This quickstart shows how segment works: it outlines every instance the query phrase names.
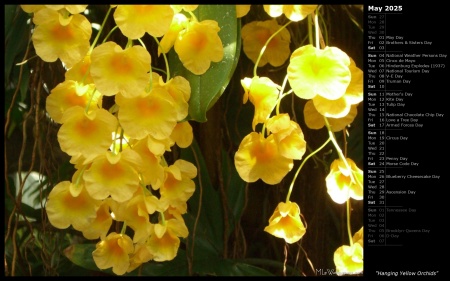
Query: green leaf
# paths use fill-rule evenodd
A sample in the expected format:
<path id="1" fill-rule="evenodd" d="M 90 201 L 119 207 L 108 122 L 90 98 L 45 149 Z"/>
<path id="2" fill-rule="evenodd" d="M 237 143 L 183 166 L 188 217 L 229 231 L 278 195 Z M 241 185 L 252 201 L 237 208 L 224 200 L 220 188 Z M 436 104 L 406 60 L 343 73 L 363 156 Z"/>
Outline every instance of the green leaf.
<path id="1" fill-rule="evenodd" d="M 224 272 L 217 272 L 221 275 L 236 276 L 273 276 L 273 274 L 261 268 L 251 265 L 243 263 L 241 263 L 231 260 L 224 260 L 221 264 L 222 269 L 226 269 L 225 270 Z"/>
<path id="2" fill-rule="evenodd" d="M 18 5 L 6 5 L 4 6 L 5 18 L 5 34 L 9 34 L 10 29 L 12 25 L 14 17 L 16 10 L 18 7 Z"/>
<path id="3" fill-rule="evenodd" d="M 96 244 L 75 244 L 68 247 L 64 250 L 64 255 L 71 261 L 75 264 L 83 268 L 96 271 L 101 271 L 96 265 L 94 261 L 92 256 L 92 252 L 96 249 Z M 112 270 L 109 272 L 112 273 Z"/>
<path id="4" fill-rule="evenodd" d="M 203 276 L 207 275 L 210 276 L 273 276 L 273 274 L 261 268 L 234 260 L 230 259 L 225 259 L 210 257 L 211 258 L 200 260 L 196 260 L 194 263 L 193 269 L 196 274 Z"/>
<path id="5" fill-rule="evenodd" d="M 28 64 L 25 64 L 20 67 L 23 67 L 22 71 L 22 75 L 20 83 L 20 101 L 23 102 L 24 102 L 26 98 L 28 93 L 30 76 L 30 72 Z M 16 70 L 19 72 L 20 74 L 20 70 Z M 19 68 L 19 66 L 15 66 L 18 68 Z"/>
<path id="6" fill-rule="evenodd" d="M 192 239 L 194 225 L 196 221 L 196 217 L 200 208 L 200 215 L 198 219 L 195 235 L 201 237 L 214 247 L 217 254 L 223 251 L 223 210 L 220 196 L 217 190 L 212 186 L 207 169 L 198 144 L 194 138 L 192 145 L 188 148 L 181 150 L 181 158 L 194 164 L 198 170 L 198 174 L 194 181 L 196 185 L 196 189 L 193 195 L 188 201 L 189 207 L 189 214 L 185 215 L 186 224 L 188 227 L 190 232 L 190 236 Z"/>
<path id="7" fill-rule="evenodd" d="M 15 197 L 11 198 L 11 196 L 16 196 L 15 195 L 16 193 L 16 189 L 13 177 L 9 176 L 10 177 L 7 177 L 10 195 L 9 197 L 8 191 L 6 187 L 6 183 L 5 181 L 4 194 L 5 201 L 4 206 L 5 210 L 5 214 L 11 214 L 12 210 L 13 211 L 15 204 Z"/>
<path id="8" fill-rule="evenodd" d="M 9 8 L 5 10 L 5 16 L 11 17 L 11 13 L 14 13 L 15 16 L 11 22 L 10 21 L 10 26 L 5 26 L 5 30 L 10 31 L 6 34 L 5 41 L 5 82 L 9 82 L 11 73 L 13 67 L 19 67 L 14 65 L 14 61 L 20 62 L 23 58 L 29 39 L 29 26 L 27 22 L 29 20 L 29 16 L 20 8 L 17 8 L 17 4 L 13 6 L 6 6 Z M 9 23 L 5 23 L 5 25 Z"/>
<path id="9" fill-rule="evenodd" d="M 39 208 L 36 209 L 29 205 L 25 203 L 22 203 L 21 206 L 21 210 L 23 214 L 24 215 L 29 219 L 31 218 L 38 222 L 42 220 L 41 219 L 42 213 L 41 215 L 42 210 L 43 209 Z"/>
<path id="10" fill-rule="evenodd" d="M 142 264 L 142 269 L 138 268 L 134 271 L 126 275 L 137 275 L 139 274 L 145 276 L 189 276 L 188 265 L 185 251 L 179 248 L 177 255 L 172 261 L 158 262 L 150 261 L 146 263 Z"/>
<path id="11" fill-rule="evenodd" d="M 222 175 L 224 175 L 224 184 L 226 187 L 226 194 L 227 198 L 228 208 L 230 212 L 229 216 L 230 222 L 230 226 L 228 235 L 234 230 L 234 226 L 238 223 L 242 215 L 245 203 L 245 192 L 246 184 L 240 177 L 235 167 L 234 162 L 234 158 L 230 159 L 230 156 L 223 149 L 222 154 Z"/>
<path id="12" fill-rule="evenodd" d="M 199 5 L 194 13 L 199 22 L 205 20 L 216 20 L 221 29 L 218 34 L 221 39 L 224 49 L 224 56 L 223 60 L 217 63 L 212 62 L 210 68 L 202 75 L 196 75 L 185 68 L 179 59 L 173 48 L 169 53 L 169 66 L 173 76 L 182 76 L 190 82 L 191 90 L 191 96 L 189 102 L 189 115 L 187 119 L 194 120 L 200 122 L 206 122 L 206 112 L 215 104 L 226 88 L 235 70 L 239 57 L 241 45 L 240 30 L 240 20 L 237 19 L 235 5 Z"/>

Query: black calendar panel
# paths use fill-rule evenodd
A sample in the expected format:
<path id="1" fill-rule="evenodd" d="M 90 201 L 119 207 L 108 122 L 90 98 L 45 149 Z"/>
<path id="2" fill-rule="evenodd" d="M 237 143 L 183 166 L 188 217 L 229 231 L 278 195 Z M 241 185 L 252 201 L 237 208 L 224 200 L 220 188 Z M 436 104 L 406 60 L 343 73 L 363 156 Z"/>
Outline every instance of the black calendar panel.
<path id="1" fill-rule="evenodd" d="M 366 145 L 365 150 L 365 237 L 364 252 L 365 276 L 440 276 L 444 275 L 440 253 L 445 243 L 443 236 L 446 215 L 448 180 L 448 146 L 447 135 L 449 109 L 446 95 L 450 94 L 448 85 L 450 78 L 448 58 L 447 27 L 448 16 L 440 5 L 415 5 L 410 2 L 388 2 L 373 1 L 374 3 L 365 5 L 365 93 L 364 104 Z"/>

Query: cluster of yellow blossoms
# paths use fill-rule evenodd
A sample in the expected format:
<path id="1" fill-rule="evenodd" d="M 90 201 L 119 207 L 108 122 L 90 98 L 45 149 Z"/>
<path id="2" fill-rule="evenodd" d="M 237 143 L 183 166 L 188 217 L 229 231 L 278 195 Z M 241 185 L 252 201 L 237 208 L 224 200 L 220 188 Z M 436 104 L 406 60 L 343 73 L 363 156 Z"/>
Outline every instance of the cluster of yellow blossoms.
<path id="1" fill-rule="evenodd" d="M 185 148 L 192 144 L 193 138 L 192 128 L 187 119 L 191 88 L 188 80 L 180 76 L 170 78 L 168 68 L 166 80 L 151 69 L 152 57 L 143 45 L 134 45 L 132 40 L 139 41 L 147 33 L 154 38 L 162 37 L 158 53 L 165 55 L 173 46 L 185 68 L 198 75 L 207 71 L 211 62 L 221 61 L 223 54 L 223 47 L 218 33 L 219 29 L 217 22 L 211 20 L 198 22 L 194 16 L 189 19 L 180 11 L 192 12 L 199 5 L 111 5 L 106 17 L 113 11 L 114 22 L 129 42 L 123 48 L 106 37 L 103 43 L 96 45 L 104 26 L 102 26 L 92 46 L 90 42 L 92 31 L 91 24 L 83 14 L 88 5 L 21 5 L 23 10 L 33 15 L 34 26 L 32 41 L 37 55 L 46 62 L 61 61 L 66 69 L 65 80 L 51 90 L 46 103 L 46 110 L 53 121 L 61 125 L 57 136 L 61 149 L 71 157 L 70 161 L 76 169 L 71 181 L 61 181 L 51 190 L 46 205 L 46 210 L 50 224 L 62 230 L 71 226 L 82 233 L 86 239 L 100 239 L 93 254 L 94 261 L 100 269 L 112 268 L 114 274 L 121 275 L 136 269 L 141 264 L 151 260 L 160 262 L 172 260 L 177 254 L 181 239 L 188 237 L 188 230 L 182 217 L 187 211 L 187 202 L 196 189 L 193 179 L 197 176 L 197 168 L 190 162 L 180 159 L 169 165 L 163 155 L 175 145 Z M 110 109 L 102 107 L 103 97 L 114 97 L 115 103 Z"/>
<path id="2" fill-rule="evenodd" d="M 240 81 L 245 91 L 243 102 L 251 101 L 255 108 L 252 126 L 253 132 L 244 137 L 235 155 L 235 165 L 240 176 L 245 182 L 254 182 L 260 179 L 266 183 L 274 185 L 280 182 L 293 167 L 293 159 L 301 160 L 306 150 L 306 143 L 300 126 L 290 118 L 288 114 L 279 112 L 279 105 L 282 98 L 293 92 L 297 97 L 308 100 L 304 108 L 304 117 L 306 125 L 312 129 L 320 129 L 326 126 L 330 136 L 327 142 L 332 141 L 340 157 L 332 162 L 326 181 L 327 190 L 332 200 L 339 204 L 348 203 L 350 198 L 357 200 L 363 200 L 363 173 L 352 160 L 343 155 L 332 133 L 343 130 L 352 123 L 357 114 L 357 106 L 363 99 L 363 72 L 347 54 L 336 47 L 306 45 L 300 47 L 291 53 L 289 48 L 290 34 L 285 27 L 292 22 L 303 20 L 309 15 L 313 16 L 318 5 L 264 5 L 264 9 L 272 20 L 250 22 L 242 27 L 243 49 L 248 58 L 256 64 L 253 78 L 246 77 Z M 291 244 L 300 240 L 306 232 L 297 203 L 290 201 L 290 196 L 296 176 L 300 170 L 301 165 L 290 187 L 286 202 L 279 203 L 270 219 L 265 231 Z M 355 274 L 363 270 L 362 241 L 343 246 L 336 250 L 334 257 L 337 274 Z M 267 77 L 259 77 L 256 73 L 256 67 L 262 67 L 268 63 L 275 67 L 283 65 L 289 58 L 287 74 L 282 86 L 276 84 Z M 290 20 L 286 25 L 280 26 L 275 18 L 283 14 Z M 288 81 L 293 90 L 283 93 Z M 257 124 L 263 124 L 261 132 L 255 131 Z M 316 33 L 321 33 L 316 22 Z M 358 237 L 362 237 L 362 230 Z"/>

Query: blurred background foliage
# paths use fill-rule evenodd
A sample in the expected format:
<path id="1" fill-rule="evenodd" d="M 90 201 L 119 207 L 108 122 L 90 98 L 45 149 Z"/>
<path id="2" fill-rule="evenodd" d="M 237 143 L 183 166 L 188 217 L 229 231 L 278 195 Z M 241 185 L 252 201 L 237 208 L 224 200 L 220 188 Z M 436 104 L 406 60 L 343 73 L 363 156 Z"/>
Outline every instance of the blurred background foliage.
<path id="1" fill-rule="evenodd" d="M 250 133 L 254 110 L 252 103 L 242 104 L 243 92 L 240 79 L 253 76 L 254 64 L 244 55 L 238 38 L 236 46 L 235 63 L 220 83 L 221 90 L 204 110 L 204 120 L 191 120 L 195 138 L 193 146 L 183 149 L 174 149 L 167 158 L 189 160 L 198 167 L 199 173 L 196 179 L 196 191 L 188 203 L 189 212 L 184 216 L 190 233 L 180 247 L 177 257 L 172 261 L 160 263 L 150 262 L 128 275 L 180 275 L 316 275 L 316 269 L 334 269 L 333 254 L 338 247 L 348 243 L 346 224 L 345 204 L 339 205 L 332 201 L 326 191 L 325 180 L 330 164 L 337 156 L 331 143 L 306 163 L 296 181 L 291 200 L 298 203 L 307 225 L 307 233 L 298 243 L 290 244 L 263 231 L 276 205 L 284 200 L 293 176 L 291 171 L 279 184 L 272 186 L 259 181 L 249 184 L 241 180 L 234 166 L 234 155 L 243 137 Z M 56 229 L 46 220 L 45 199 L 53 186 L 62 180 L 70 180 L 75 170 L 67 154 L 61 151 L 56 136 L 60 125 L 51 122 L 45 111 L 45 101 L 51 90 L 64 80 L 64 69 L 60 62 L 46 63 L 36 56 L 31 39 L 32 26 L 29 15 L 17 5 L 5 5 L 5 100 L 4 149 L 5 155 L 4 222 L 5 244 L 4 263 L 6 276 L 92 276 L 113 274 L 110 270 L 98 271 L 92 258 L 95 242 L 85 239 L 81 233 L 70 228 L 63 230 Z M 320 24 L 327 45 L 338 47 L 355 60 L 357 66 L 363 70 L 363 5 L 321 5 L 320 10 Z M 323 143 L 328 137 L 327 129 L 311 130 L 304 124 L 303 107 L 306 101 L 292 96 L 283 100 L 280 110 L 294 116 L 304 133 L 308 148 L 304 158 Z M 363 170 L 363 103 L 359 104 L 357 118 L 347 130 L 350 137 L 344 138 L 341 132 L 336 135 L 342 146 L 347 144 L 347 154 Z M 291 36 L 291 51 L 308 42 L 308 22 L 304 20 L 287 26 Z M 258 75 L 268 77 L 280 86 L 286 74 L 287 61 L 283 66 L 275 68 L 269 65 L 258 68 Z M 270 19 L 261 5 L 252 5 L 249 13 L 234 25 L 237 29 L 251 21 Z M 352 201 L 352 234 L 363 225 L 362 201 Z M 87 18 L 93 23 L 102 23 L 108 5 L 89 5 Z M 149 50 L 156 50 L 154 40 L 144 35 L 143 40 Z M 163 61 L 157 59 L 157 54 L 151 53 L 153 66 L 164 68 Z M 110 39 L 120 43 L 127 38 L 115 31 Z M 111 16 L 105 26 L 109 30 L 115 25 Z M 283 15 L 277 18 L 281 26 L 288 21 Z M 110 106 L 112 101 L 104 100 L 104 108 Z M 295 161 L 294 172 L 302 161 Z M 96 36 L 97 30 L 93 30 L 92 39 Z"/>

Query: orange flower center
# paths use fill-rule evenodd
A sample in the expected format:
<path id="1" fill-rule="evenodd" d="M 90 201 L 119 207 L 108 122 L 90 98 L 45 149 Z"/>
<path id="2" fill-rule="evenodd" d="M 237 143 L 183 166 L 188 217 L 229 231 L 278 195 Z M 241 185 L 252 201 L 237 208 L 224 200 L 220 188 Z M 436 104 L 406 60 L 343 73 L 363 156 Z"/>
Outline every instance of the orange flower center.
<path id="1" fill-rule="evenodd" d="M 133 69 L 133 66 L 132 61 L 122 54 L 116 54 L 111 58 L 110 63 L 111 70 L 116 72 L 118 75 L 122 75 L 131 73 Z"/>
<path id="2" fill-rule="evenodd" d="M 207 44 L 207 36 L 201 32 L 195 32 L 190 36 L 189 41 L 191 46 L 198 50 L 203 50 Z"/>
<path id="3" fill-rule="evenodd" d="M 135 5 L 134 8 L 135 12 L 140 16 L 146 16 L 150 15 L 155 12 L 153 11 L 155 10 L 154 7 L 147 5 Z"/>
<path id="4" fill-rule="evenodd" d="M 156 100 L 147 98 L 145 99 L 138 99 L 136 103 L 137 109 L 142 116 L 148 116 L 146 117 L 155 116 L 160 110 L 160 106 L 158 102 Z"/>
<path id="5" fill-rule="evenodd" d="M 252 154 L 257 158 L 257 162 L 262 163 L 268 163 L 272 162 L 276 154 L 276 151 L 277 147 L 272 145 L 268 141 L 264 140 L 259 143 L 259 144 L 255 145 L 253 149 L 252 150 Z"/>
<path id="6" fill-rule="evenodd" d="M 101 169 L 101 173 L 105 179 L 106 178 L 108 179 L 117 178 L 115 179 L 122 177 L 122 176 L 124 172 L 124 168 L 119 164 L 111 164 L 106 161 L 102 164 Z"/>
<path id="7" fill-rule="evenodd" d="M 105 221 L 110 218 L 110 216 L 109 212 L 106 211 L 103 207 L 99 209 L 97 213 L 97 221 Z"/>
<path id="8" fill-rule="evenodd" d="M 55 25 L 53 29 L 52 28 L 52 33 L 55 39 L 59 41 L 69 41 L 73 39 L 74 37 L 73 31 L 72 31 L 70 27 L 66 26 L 59 25 Z"/>
<path id="9" fill-rule="evenodd" d="M 279 220 L 278 225 L 283 229 L 285 229 L 292 225 L 292 219 L 288 216 L 284 217 L 283 217 Z"/>
<path id="10" fill-rule="evenodd" d="M 79 135 L 83 135 L 84 137 L 89 136 L 90 136 L 96 133 L 98 128 L 97 124 L 93 121 L 90 120 L 86 118 L 85 118 L 79 122 L 76 123 L 75 129 L 78 133 Z"/>
<path id="11" fill-rule="evenodd" d="M 108 241 L 108 247 L 112 256 L 117 257 L 119 257 L 123 255 L 124 253 L 124 251 L 120 246 L 118 242 L 119 239 L 113 239 L 115 240 Z"/>
<path id="12" fill-rule="evenodd" d="M 256 34 L 256 38 L 257 38 L 261 45 L 264 45 L 267 41 L 271 35 L 269 31 L 270 30 L 264 29 L 260 30 L 258 30 Z"/>
<path id="13" fill-rule="evenodd" d="M 74 91 L 65 95 L 65 101 L 68 105 L 73 106 L 79 106 L 83 107 L 87 104 L 86 103 L 85 95 L 81 96 L 79 96 L 75 93 L 75 89 Z"/>
<path id="14" fill-rule="evenodd" d="M 159 240 L 159 242 L 158 242 L 160 247 L 163 248 L 172 246 L 174 243 L 174 242 L 171 236 L 166 232 Z"/>
<path id="15" fill-rule="evenodd" d="M 71 196 L 70 192 L 67 192 L 62 201 L 66 209 L 71 210 L 83 210 L 88 209 L 88 206 L 87 201 L 86 201 L 84 196 L 80 195 L 77 197 L 75 197 Z"/>
<path id="16" fill-rule="evenodd" d="M 340 174 L 338 179 L 336 180 L 343 186 L 345 186 L 350 187 L 352 183 L 351 182 L 351 177 L 343 175 L 344 174 Z"/>
<path id="17" fill-rule="evenodd" d="M 164 191 L 165 195 L 171 197 L 170 195 L 175 192 L 176 192 L 176 187 L 178 186 L 179 182 L 179 181 L 174 178 L 170 173 L 167 177 L 167 178 L 164 183 Z"/>
<path id="18" fill-rule="evenodd" d="M 82 77 L 87 73 L 85 72 L 89 71 L 90 65 L 90 61 L 86 62 L 84 62 L 80 65 L 79 72 L 80 76 Z"/>

